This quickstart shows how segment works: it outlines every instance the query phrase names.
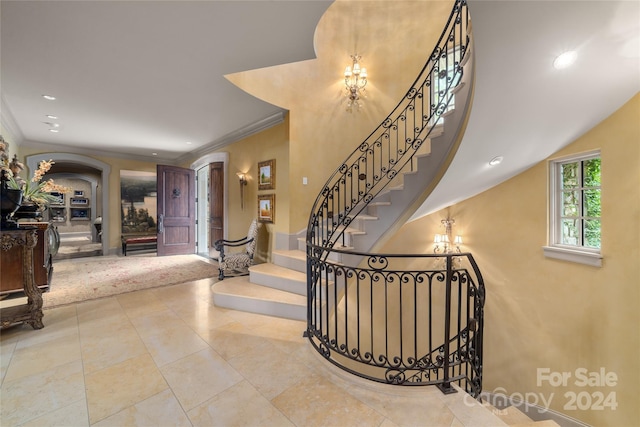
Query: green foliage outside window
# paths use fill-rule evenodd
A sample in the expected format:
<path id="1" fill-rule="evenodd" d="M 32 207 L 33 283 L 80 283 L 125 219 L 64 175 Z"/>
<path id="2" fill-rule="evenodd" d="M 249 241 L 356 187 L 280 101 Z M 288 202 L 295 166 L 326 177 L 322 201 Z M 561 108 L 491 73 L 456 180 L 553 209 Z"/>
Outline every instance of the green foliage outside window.
<path id="1" fill-rule="evenodd" d="M 601 159 L 598 157 L 584 160 L 565 163 L 561 165 L 562 186 L 561 191 L 562 208 L 561 213 L 561 244 L 594 248 L 601 248 Z"/>

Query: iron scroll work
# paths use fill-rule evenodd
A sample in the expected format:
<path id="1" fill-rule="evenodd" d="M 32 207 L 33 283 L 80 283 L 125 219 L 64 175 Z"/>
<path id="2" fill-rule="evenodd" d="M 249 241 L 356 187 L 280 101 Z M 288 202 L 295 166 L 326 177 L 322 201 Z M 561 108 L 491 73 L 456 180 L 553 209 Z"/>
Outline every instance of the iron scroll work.
<path id="1" fill-rule="evenodd" d="M 308 320 L 305 334 L 319 353 L 337 366 L 355 375 L 382 383 L 411 386 L 436 385 L 445 393 L 455 393 L 454 382 L 474 397 L 478 397 L 482 389 L 482 352 L 485 292 L 483 279 L 471 254 L 362 254 L 350 251 L 335 251 L 335 255 L 360 255 L 364 257 L 360 267 L 349 267 L 337 262 L 323 260 L 321 254 L 327 249 L 318 247 L 307 261 L 314 285 L 308 295 Z"/>

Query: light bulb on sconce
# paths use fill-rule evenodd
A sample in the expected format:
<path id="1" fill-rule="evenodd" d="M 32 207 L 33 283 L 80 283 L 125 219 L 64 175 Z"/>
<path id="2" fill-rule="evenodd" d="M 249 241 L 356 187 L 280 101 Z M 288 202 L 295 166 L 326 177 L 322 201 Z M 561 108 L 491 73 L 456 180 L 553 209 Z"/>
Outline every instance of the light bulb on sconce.
<path id="1" fill-rule="evenodd" d="M 457 234 L 454 238 L 452 232 L 452 227 L 455 222 L 456 221 L 452 219 L 448 218 L 441 221 L 445 228 L 445 234 L 435 234 L 434 239 L 434 246 L 433 250 L 435 254 L 441 252 L 445 254 L 452 253 L 461 253 L 460 247 L 463 242 L 462 236 Z M 453 242 L 453 245 L 450 244 Z"/>
<path id="2" fill-rule="evenodd" d="M 347 111 L 352 111 L 353 107 L 359 108 L 361 105 L 360 100 L 364 92 L 368 77 L 366 68 L 360 66 L 359 62 L 362 57 L 359 55 L 355 54 L 351 55 L 352 65 L 345 68 L 344 75 L 344 80 L 347 91 L 347 96 L 348 100 L 347 105 Z"/>
<path id="3" fill-rule="evenodd" d="M 237 175 L 239 179 L 240 187 L 241 208 L 243 211 L 244 207 L 244 186 L 246 186 L 248 182 L 248 175 L 242 172 L 238 172 Z"/>

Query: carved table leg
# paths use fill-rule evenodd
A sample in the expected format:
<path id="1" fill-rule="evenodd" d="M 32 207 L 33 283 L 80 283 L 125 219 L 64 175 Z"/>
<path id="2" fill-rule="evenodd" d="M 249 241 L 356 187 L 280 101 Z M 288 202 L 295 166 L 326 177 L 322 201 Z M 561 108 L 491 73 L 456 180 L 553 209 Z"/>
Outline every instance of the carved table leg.
<path id="1" fill-rule="evenodd" d="M 27 245 L 24 246 L 23 251 L 25 261 L 23 264 L 23 276 L 25 279 L 24 289 L 27 299 L 28 310 L 30 314 L 30 319 L 25 322 L 29 324 L 35 329 L 40 329 L 44 327 L 42 320 L 43 316 L 42 308 L 43 304 L 42 292 L 38 286 L 36 286 L 34 278 L 33 255 L 33 249 L 37 244 L 37 236 L 33 232 L 32 236 L 36 236 L 33 240 L 29 239 Z"/>

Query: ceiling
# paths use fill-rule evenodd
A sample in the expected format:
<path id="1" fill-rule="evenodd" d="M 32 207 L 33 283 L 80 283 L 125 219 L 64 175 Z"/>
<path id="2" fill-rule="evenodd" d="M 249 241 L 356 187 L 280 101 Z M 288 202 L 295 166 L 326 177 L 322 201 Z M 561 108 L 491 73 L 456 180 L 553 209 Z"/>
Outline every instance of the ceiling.
<path id="1" fill-rule="evenodd" d="M 226 80 L 225 74 L 315 58 L 313 36 L 318 21 L 331 1 L 8 1 L 1 3 L 1 86 L 3 121 L 8 116 L 18 137 L 29 141 L 70 146 L 75 148 L 146 157 L 151 161 L 173 161 L 186 153 L 221 142 L 282 117 L 282 109 L 251 96 Z M 60 124 L 58 133 L 52 133 L 47 122 Z M 44 93 L 56 96 L 56 101 L 43 100 Z M 46 118 L 49 114 L 57 116 L 58 120 Z"/>
<path id="2" fill-rule="evenodd" d="M 1 1 L 1 76 L 2 123 L 16 138 L 30 144 L 46 143 L 115 156 L 135 156 L 154 161 L 175 161 L 188 153 L 213 148 L 282 119 L 282 110 L 240 90 L 225 79 L 225 74 L 314 58 L 313 33 L 319 20 L 331 1 Z M 599 1 L 507 1 L 469 0 L 476 50 L 476 84 L 474 104 L 464 141 L 450 169 L 415 218 L 472 196 L 532 166 L 569 143 L 616 110 L 640 90 L 640 1 Z M 578 51 L 578 61 L 568 70 L 555 70 L 552 65 L 554 57 L 569 48 Z M 505 159 L 500 165 L 489 167 L 488 161 L 498 155 Z M 59 124 L 59 133 L 52 133 L 47 122 Z M 58 97 L 54 102 L 41 98 L 44 93 Z M 46 114 L 54 114 L 58 119 L 47 119 Z"/>
<path id="3" fill-rule="evenodd" d="M 452 163 L 438 186 L 412 218 L 418 218 L 482 192 L 533 166 L 575 140 L 611 114 L 640 91 L 640 1 L 545 0 L 529 1 L 515 0 L 503 1 L 469 0 L 475 46 L 476 71 L 475 92 L 471 114 L 463 141 Z M 568 50 L 575 50 L 578 55 L 575 65 L 563 70 L 553 68 L 554 58 Z M 489 161 L 498 156 L 503 157 L 502 163 L 490 167 Z"/>

